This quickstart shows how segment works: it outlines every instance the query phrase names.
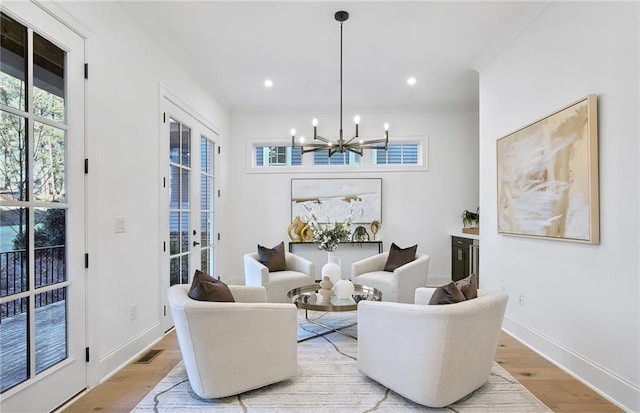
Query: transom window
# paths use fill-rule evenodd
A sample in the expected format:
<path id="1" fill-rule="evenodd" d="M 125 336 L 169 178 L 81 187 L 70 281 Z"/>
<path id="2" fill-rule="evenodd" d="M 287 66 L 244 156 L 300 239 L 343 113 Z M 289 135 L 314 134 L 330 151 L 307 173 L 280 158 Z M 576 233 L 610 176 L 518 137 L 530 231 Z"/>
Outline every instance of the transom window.
<path id="1" fill-rule="evenodd" d="M 365 171 L 428 171 L 427 158 L 427 150 L 428 140 L 427 136 L 408 138 L 397 138 L 389 142 L 387 150 L 381 149 L 365 149 L 362 156 L 352 152 L 334 153 L 330 158 L 327 149 L 303 154 L 300 147 L 291 147 L 288 141 L 279 141 L 274 139 L 266 141 L 249 141 L 247 147 L 247 173 L 316 172 L 320 166 L 324 172 Z"/>

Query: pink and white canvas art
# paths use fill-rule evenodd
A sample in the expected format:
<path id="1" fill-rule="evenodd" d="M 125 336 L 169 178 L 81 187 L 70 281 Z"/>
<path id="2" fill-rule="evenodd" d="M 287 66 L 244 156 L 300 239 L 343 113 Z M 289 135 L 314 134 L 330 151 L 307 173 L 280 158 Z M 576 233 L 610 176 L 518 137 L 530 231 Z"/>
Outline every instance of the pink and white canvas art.
<path id="1" fill-rule="evenodd" d="M 540 237 L 597 244 L 599 239 L 597 128 L 597 96 L 590 95 L 502 138 L 497 141 L 498 232 L 504 234 Z"/>

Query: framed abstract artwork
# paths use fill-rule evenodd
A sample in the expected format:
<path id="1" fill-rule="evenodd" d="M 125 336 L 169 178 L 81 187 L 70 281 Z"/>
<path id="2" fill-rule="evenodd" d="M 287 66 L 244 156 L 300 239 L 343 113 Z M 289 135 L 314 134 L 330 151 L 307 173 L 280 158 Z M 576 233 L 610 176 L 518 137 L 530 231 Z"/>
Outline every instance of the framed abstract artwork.
<path id="1" fill-rule="evenodd" d="M 312 211 L 320 222 L 343 222 L 352 212 L 354 216 L 354 223 L 370 223 L 374 221 L 382 222 L 382 178 L 365 178 L 361 179 L 291 179 L 291 213 L 292 221 L 297 217 L 304 218 Z"/>
<path id="2" fill-rule="evenodd" d="M 597 95 L 590 95 L 554 112 L 502 138 L 497 141 L 497 190 L 498 234 L 526 236 L 595 244 L 599 243 L 598 143 L 597 126 Z"/>

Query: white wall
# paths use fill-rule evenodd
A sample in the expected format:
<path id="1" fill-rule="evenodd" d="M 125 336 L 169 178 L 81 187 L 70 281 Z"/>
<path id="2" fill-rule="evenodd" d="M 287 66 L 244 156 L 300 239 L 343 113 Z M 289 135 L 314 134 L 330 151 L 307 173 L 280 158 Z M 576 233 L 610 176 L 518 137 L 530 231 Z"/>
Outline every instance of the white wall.
<path id="1" fill-rule="evenodd" d="M 159 325 L 161 315 L 159 270 L 162 257 L 159 228 L 160 222 L 160 148 L 164 143 L 161 139 L 160 84 L 218 127 L 223 145 L 228 133 L 228 113 L 192 79 L 127 13 L 118 2 L 65 2 L 59 4 L 70 16 L 62 16 L 71 23 L 81 22 L 80 29 L 87 37 L 87 51 L 89 66 L 89 79 L 87 83 L 87 155 L 90 167 L 88 178 L 88 250 L 90 257 L 88 276 L 88 344 L 91 348 L 92 362 L 89 368 L 89 385 L 94 384 L 113 372 L 162 335 Z M 126 219 L 126 232 L 115 234 L 113 225 L 116 215 Z M 130 321 L 129 306 L 137 303 L 137 320 Z"/>
<path id="2" fill-rule="evenodd" d="M 484 281 L 496 288 L 506 286 L 511 298 L 507 308 L 505 329 L 629 411 L 640 411 L 640 359 L 638 203 L 639 73 L 639 4 L 635 2 L 622 3 L 602 2 L 555 2 L 480 72 L 480 206 L 483 213 L 483 230 L 481 234 L 481 271 Z M 591 245 L 497 235 L 496 227 L 496 140 L 501 137 L 592 92 L 599 95 L 599 155 L 601 244 Z M 524 293 L 525 305 L 518 305 L 516 293 Z"/>
<path id="3" fill-rule="evenodd" d="M 225 203 L 233 206 L 233 214 L 226 214 L 227 231 L 222 233 L 221 247 L 225 261 L 220 261 L 220 275 L 231 282 L 243 281 L 242 254 L 256 250 L 256 244 L 272 246 L 282 241 L 288 242 L 287 229 L 291 222 L 290 209 L 290 183 L 292 178 L 315 178 L 319 177 L 342 178 L 382 178 L 382 224 L 377 238 L 383 240 L 385 252 L 393 241 L 403 248 L 418 243 L 418 250 L 431 256 L 429 280 L 450 279 L 450 231 L 459 231 L 462 225 L 460 215 L 464 209 L 475 209 L 478 201 L 478 120 L 476 111 L 400 114 L 396 113 L 362 113 L 362 125 L 381 125 L 387 120 L 392 126 L 391 135 L 405 137 L 428 136 L 428 171 L 345 173 L 246 173 L 247 141 L 282 137 L 286 140 L 291 127 L 295 125 L 302 135 L 306 126 L 310 131 L 312 114 L 261 114 L 232 116 L 232 136 L 230 152 L 230 184 Z M 337 114 L 334 125 L 323 125 L 327 130 L 326 135 L 338 134 Z"/>

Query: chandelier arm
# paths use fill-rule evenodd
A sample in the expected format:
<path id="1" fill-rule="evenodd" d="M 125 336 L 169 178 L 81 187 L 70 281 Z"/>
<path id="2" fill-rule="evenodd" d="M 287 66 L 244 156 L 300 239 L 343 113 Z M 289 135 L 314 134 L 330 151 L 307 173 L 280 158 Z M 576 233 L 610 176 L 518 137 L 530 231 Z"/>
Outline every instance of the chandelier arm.
<path id="1" fill-rule="evenodd" d="M 330 145 L 317 143 L 307 143 L 309 144 L 304 144 L 304 148 L 305 147 L 316 148 L 324 149 L 328 149 L 334 147 L 334 145 Z M 302 147 L 303 147 L 303 146 L 299 146 Z"/>
<path id="2" fill-rule="evenodd" d="M 347 141 L 346 141 L 345 145 L 350 145 L 353 140 L 357 138 L 358 138 L 357 134 L 356 136 L 354 136 L 350 139 Z"/>
<path id="3" fill-rule="evenodd" d="M 326 143 L 333 144 L 335 143 L 331 140 L 327 138 L 323 137 L 319 135 L 317 135 L 315 139 L 319 140 Z"/>
<path id="4" fill-rule="evenodd" d="M 321 151 L 326 150 L 330 150 L 325 146 L 321 147 L 313 147 L 310 149 L 306 149 L 302 148 L 302 154 L 307 153 Z"/>
<path id="5" fill-rule="evenodd" d="M 357 154 L 361 156 L 363 156 L 363 154 L 362 150 L 358 150 L 351 148 L 347 148 L 347 151 Z"/>

